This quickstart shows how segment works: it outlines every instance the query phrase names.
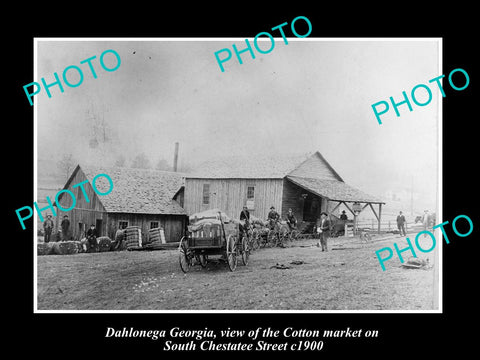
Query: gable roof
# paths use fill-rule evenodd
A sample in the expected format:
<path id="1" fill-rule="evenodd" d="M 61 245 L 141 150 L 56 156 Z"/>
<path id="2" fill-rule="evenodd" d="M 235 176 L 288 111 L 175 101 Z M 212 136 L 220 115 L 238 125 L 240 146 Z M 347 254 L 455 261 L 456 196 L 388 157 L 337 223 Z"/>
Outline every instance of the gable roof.
<path id="1" fill-rule="evenodd" d="M 292 176 L 287 176 L 287 179 L 299 186 L 320 196 L 330 200 L 352 202 L 359 202 L 380 203 L 385 204 L 384 202 L 376 197 L 363 192 L 349 185 L 342 181 L 308 178 Z"/>
<path id="2" fill-rule="evenodd" d="M 112 167 L 82 166 L 78 165 L 65 185 L 64 189 L 69 187 L 77 172 L 81 169 L 91 184 L 95 176 L 99 174 L 107 174 L 112 179 L 113 185 L 113 189 L 109 194 L 98 197 L 107 212 L 112 213 L 128 213 L 151 214 L 176 215 L 186 215 L 185 210 L 173 198 L 184 185 L 184 174 L 180 173 L 155 170 L 120 167 Z M 99 177 L 96 183 L 96 187 L 101 191 L 108 189 L 109 185 L 101 186 L 109 183 L 105 177 Z"/>
<path id="3" fill-rule="evenodd" d="M 275 155 L 256 155 L 252 157 L 237 156 L 225 158 L 216 158 L 207 160 L 197 165 L 191 174 L 186 175 L 186 178 L 223 179 L 281 179 L 300 167 L 304 163 L 310 159 L 317 157 L 323 164 L 327 168 L 342 182 L 341 178 L 319 152 L 307 154 L 297 154 L 285 155 L 281 154 Z"/>

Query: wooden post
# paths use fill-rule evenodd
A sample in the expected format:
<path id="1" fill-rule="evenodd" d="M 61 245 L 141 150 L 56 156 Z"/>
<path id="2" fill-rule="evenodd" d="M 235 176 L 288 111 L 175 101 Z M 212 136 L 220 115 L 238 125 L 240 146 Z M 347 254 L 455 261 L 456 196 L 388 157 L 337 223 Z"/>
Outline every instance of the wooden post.
<path id="1" fill-rule="evenodd" d="M 382 205 L 383 204 L 379 203 L 379 207 L 378 220 L 378 234 L 380 234 L 381 222 L 381 215 Z"/>
<path id="2" fill-rule="evenodd" d="M 357 236 L 358 222 L 358 216 L 359 215 L 355 214 L 353 216 L 353 235 Z"/>
<path id="3" fill-rule="evenodd" d="M 177 142 L 175 142 L 174 158 L 173 165 L 173 171 L 176 172 L 177 172 L 178 156 L 179 147 L 179 143 Z"/>

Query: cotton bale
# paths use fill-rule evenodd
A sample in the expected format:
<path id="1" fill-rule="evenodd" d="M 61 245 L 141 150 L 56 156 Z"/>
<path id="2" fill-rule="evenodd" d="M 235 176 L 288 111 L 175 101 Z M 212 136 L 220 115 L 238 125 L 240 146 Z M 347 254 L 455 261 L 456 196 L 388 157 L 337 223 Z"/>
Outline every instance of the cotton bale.
<path id="1" fill-rule="evenodd" d="M 125 238 L 126 246 L 127 250 L 136 250 L 140 248 L 142 248 L 142 238 L 141 231 L 140 227 L 136 226 L 130 226 L 125 229 Z"/>
<path id="2" fill-rule="evenodd" d="M 96 239 L 97 241 L 97 247 L 99 252 L 103 252 L 110 251 L 112 242 L 110 238 L 106 236 L 101 236 Z"/>
<path id="3" fill-rule="evenodd" d="M 47 243 L 37 243 L 37 255 L 49 255 L 53 253 L 53 244 L 55 243 L 49 242 Z"/>
<path id="4" fill-rule="evenodd" d="M 75 254 L 79 253 L 81 248 L 82 248 L 81 243 L 80 241 L 65 241 L 61 242 L 57 242 L 53 243 L 53 253 L 59 255 L 66 255 Z"/>

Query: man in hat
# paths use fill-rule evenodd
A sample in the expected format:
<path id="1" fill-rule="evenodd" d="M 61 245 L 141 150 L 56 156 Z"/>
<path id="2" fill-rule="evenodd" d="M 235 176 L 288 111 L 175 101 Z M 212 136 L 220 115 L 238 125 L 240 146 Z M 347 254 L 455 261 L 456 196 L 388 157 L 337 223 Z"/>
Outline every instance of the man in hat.
<path id="1" fill-rule="evenodd" d="M 297 221 L 296 217 L 295 217 L 291 208 L 289 208 L 286 218 L 287 223 L 289 227 L 290 232 L 291 231 L 294 229 L 296 229 Z"/>
<path id="2" fill-rule="evenodd" d="M 273 206 L 271 206 L 270 211 L 268 214 L 267 220 L 269 224 L 270 229 L 273 230 L 277 221 L 280 219 L 280 215 L 275 211 L 275 207 Z"/>
<path id="3" fill-rule="evenodd" d="M 320 238 L 320 244 L 317 241 L 317 246 L 318 248 L 321 243 L 322 251 L 328 251 L 327 242 L 328 236 L 330 229 L 330 222 L 328 218 L 328 214 L 326 212 L 322 212 L 320 221 L 319 225 L 317 229 L 317 232 L 319 232 Z"/>
<path id="4" fill-rule="evenodd" d="M 69 232 L 70 222 L 67 215 L 64 215 L 64 218 L 61 223 L 62 235 L 62 241 L 67 241 L 68 239 Z"/>
<path id="5" fill-rule="evenodd" d="M 343 210 L 341 215 L 340 216 L 340 220 L 348 220 L 348 218 L 346 214 L 346 212 L 347 211 Z"/>
<path id="6" fill-rule="evenodd" d="M 53 230 L 54 224 L 52 220 L 52 215 L 48 214 L 47 217 L 47 219 L 43 222 L 44 234 L 44 242 L 46 243 L 50 242 L 52 230 Z"/>
<path id="7" fill-rule="evenodd" d="M 397 222 L 397 226 L 401 237 L 402 236 L 406 236 L 405 225 L 406 221 L 405 217 L 402 213 L 402 211 L 399 211 L 399 215 L 398 215 L 396 220 Z"/>
<path id="8" fill-rule="evenodd" d="M 247 232 L 250 226 L 250 214 L 248 210 L 247 206 L 243 206 L 243 208 L 240 214 L 240 220 L 241 222 L 239 228 L 241 236 L 242 237 L 245 235 L 247 235 Z"/>
<path id="9" fill-rule="evenodd" d="M 88 244 L 89 242 L 89 247 L 88 252 L 91 252 L 96 250 L 97 244 L 96 240 L 97 236 L 97 234 L 94 223 L 93 225 L 92 223 L 91 228 L 87 230 L 87 235 L 86 233 Z"/>

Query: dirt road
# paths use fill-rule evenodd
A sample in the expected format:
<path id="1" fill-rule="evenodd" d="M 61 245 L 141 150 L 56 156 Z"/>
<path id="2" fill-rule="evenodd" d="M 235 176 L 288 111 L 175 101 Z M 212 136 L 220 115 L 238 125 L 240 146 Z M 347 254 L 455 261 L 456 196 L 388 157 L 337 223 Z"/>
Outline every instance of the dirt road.
<path id="1" fill-rule="evenodd" d="M 317 240 L 302 240 L 287 248 L 268 248 L 255 251 L 252 255 L 248 266 L 243 266 L 240 260 L 236 272 L 230 272 L 224 262 L 212 261 L 205 269 L 195 265 L 188 274 L 183 274 L 178 264 L 178 250 L 156 251 L 129 251 L 86 254 L 38 256 L 38 310 L 214 310 L 378 310 L 433 310 L 433 269 L 406 269 L 401 267 L 398 257 L 386 262 L 387 271 L 382 271 L 374 252 L 395 242 L 399 245 L 406 240 L 397 236 L 365 244 L 356 239 L 338 238 L 329 240 L 330 251 L 324 253 L 315 245 Z M 276 263 L 289 268 L 276 268 Z M 429 258 L 433 263 L 433 254 Z"/>

